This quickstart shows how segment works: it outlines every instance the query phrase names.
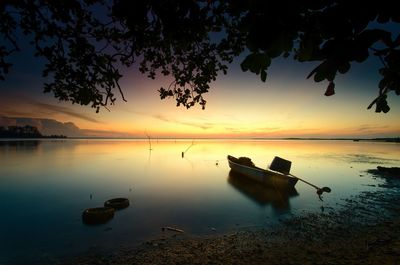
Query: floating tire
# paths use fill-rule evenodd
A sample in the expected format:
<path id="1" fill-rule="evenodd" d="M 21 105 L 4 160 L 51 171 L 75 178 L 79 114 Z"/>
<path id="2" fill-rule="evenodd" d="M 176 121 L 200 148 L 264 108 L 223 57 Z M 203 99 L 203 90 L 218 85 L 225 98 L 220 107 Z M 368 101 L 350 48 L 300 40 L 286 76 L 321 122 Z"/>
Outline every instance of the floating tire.
<path id="1" fill-rule="evenodd" d="M 113 198 L 115 199 L 111 199 L 105 202 L 104 205 L 106 207 L 111 207 L 116 210 L 118 210 L 126 208 L 129 206 L 129 200 L 126 198 Z"/>
<path id="2" fill-rule="evenodd" d="M 106 222 L 113 218 L 115 210 L 114 208 L 108 207 L 99 207 L 95 208 L 91 208 L 85 209 L 83 213 L 82 214 L 82 219 L 84 223 L 89 224 L 101 224 Z"/>

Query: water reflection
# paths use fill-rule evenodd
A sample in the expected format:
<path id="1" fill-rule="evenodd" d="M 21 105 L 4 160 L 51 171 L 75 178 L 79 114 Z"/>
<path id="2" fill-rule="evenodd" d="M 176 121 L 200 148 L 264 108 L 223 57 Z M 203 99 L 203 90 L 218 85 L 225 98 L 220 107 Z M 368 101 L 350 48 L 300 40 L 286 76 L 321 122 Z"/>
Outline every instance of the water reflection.
<path id="1" fill-rule="evenodd" d="M 0 147 L 1 149 L 18 150 L 28 151 L 29 150 L 36 150 L 39 146 L 41 143 L 41 141 L 39 140 L 18 140 L 4 141 L 0 140 Z"/>
<path id="2" fill-rule="evenodd" d="M 39 140 L 10 140 L 12 141 L 4 140 L 0 140 L 0 153 L 15 152 L 22 152 L 29 153 L 33 152 L 37 153 L 38 149 L 42 142 Z"/>
<path id="3" fill-rule="evenodd" d="M 238 191 L 259 205 L 264 206 L 271 205 L 274 210 L 278 212 L 283 212 L 290 211 L 290 198 L 294 197 L 299 195 L 295 188 L 285 189 L 277 189 L 265 186 L 261 184 L 236 173 L 231 170 L 228 176 L 228 183 Z"/>
<path id="4" fill-rule="evenodd" d="M 343 141 L 295 141 L 197 140 L 182 160 L 181 153 L 191 145 L 192 140 L 165 140 L 152 143 L 152 151 L 147 140 L 79 140 L 75 139 L 59 140 L 43 139 L 39 141 L 0 141 L 0 212 L 5 214 L 0 219 L 0 264 L 33 264 L 39 257 L 55 257 L 72 255 L 86 251 L 93 246 L 110 250 L 122 245 L 130 245 L 159 235 L 163 226 L 178 227 L 195 234 L 207 234 L 213 226 L 221 233 L 228 232 L 240 225 L 262 225 L 283 213 L 300 213 L 305 210 L 320 211 L 321 204 L 312 188 L 302 182 L 296 185 L 297 191 L 284 192 L 271 189 L 228 174 L 229 166 L 226 159 L 227 151 L 234 156 L 250 156 L 256 165 L 266 168 L 273 157 L 278 155 L 293 162 L 291 172 L 296 175 L 318 185 L 331 187 L 334 192 L 325 197 L 324 205 L 333 207 L 349 196 L 362 190 L 369 189 L 377 184 L 375 180 L 360 175 L 367 175 L 364 171 L 373 167 L 369 162 L 373 159 L 379 165 L 389 167 L 398 166 L 400 154 L 399 144 Z M 81 213 L 85 208 L 98 207 L 111 197 L 127 197 L 133 204 L 104 226 L 88 227 L 82 224 Z M 54 264 L 54 262 L 36 262 L 40 264 Z"/>

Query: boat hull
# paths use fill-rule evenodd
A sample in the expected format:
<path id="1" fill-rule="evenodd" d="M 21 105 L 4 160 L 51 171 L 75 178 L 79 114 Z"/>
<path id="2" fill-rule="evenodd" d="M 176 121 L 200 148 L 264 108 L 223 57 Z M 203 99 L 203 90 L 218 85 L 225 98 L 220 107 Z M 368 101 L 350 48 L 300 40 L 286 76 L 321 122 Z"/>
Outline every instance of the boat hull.
<path id="1" fill-rule="evenodd" d="M 240 164 L 238 159 L 232 156 L 228 155 L 228 160 L 229 166 L 233 172 L 239 174 L 256 181 L 263 184 L 271 187 L 288 188 L 293 188 L 299 179 L 274 171 L 262 169 L 257 167 L 252 167 Z"/>

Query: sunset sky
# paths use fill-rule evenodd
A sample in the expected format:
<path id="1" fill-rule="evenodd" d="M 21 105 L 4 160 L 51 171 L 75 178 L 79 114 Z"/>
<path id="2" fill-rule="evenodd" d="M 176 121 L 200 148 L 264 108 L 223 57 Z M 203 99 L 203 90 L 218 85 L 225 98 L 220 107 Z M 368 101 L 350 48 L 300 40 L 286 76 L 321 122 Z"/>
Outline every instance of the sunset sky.
<path id="1" fill-rule="evenodd" d="M 61 122 L 72 122 L 82 130 L 86 136 L 118 137 L 146 137 L 146 133 L 155 138 L 166 137 L 170 138 L 233 137 L 265 137 L 269 138 L 292 137 L 398 137 L 400 133 L 400 97 L 391 92 L 389 98 L 390 112 L 386 114 L 374 112 L 374 108 L 367 111 L 367 107 L 378 93 L 377 87 L 380 77 L 377 71 L 381 66 L 378 60 L 372 59 L 363 64 L 353 64 L 351 70 L 345 75 L 338 76 L 336 80 L 336 95 L 329 97 L 323 96 L 327 82 L 316 83 L 312 80 L 307 80 L 306 76 L 317 65 L 309 63 L 296 63 L 289 59 L 279 59 L 272 62 L 266 83 L 261 82 L 258 76 L 248 72 L 242 72 L 239 66 L 240 60 L 233 63 L 230 67 L 227 75 L 220 75 L 216 82 L 212 83 L 210 92 L 204 95 L 207 102 L 205 111 L 199 105 L 189 109 L 178 107 L 173 99 L 160 100 L 157 90 L 162 86 L 168 86 L 170 79 L 160 76 L 154 80 L 150 80 L 133 68 L 125 70 L 121 83 L 127 102 L 123 102 L 118 94 L 116 104 L 110 107 L 110 111 L 103 109 L 97 115 L 92 108 L 58 101 L 53 95 L 42 93 L 44 80 L 41 76 L 43 61 L 33 57 L 29 48 L 25 46 L 25 50 L 12 58 L 13 66 L 5 81 L 0 82 L 0 116 L 19 118 L 24 117 L 54 119 Z"/>

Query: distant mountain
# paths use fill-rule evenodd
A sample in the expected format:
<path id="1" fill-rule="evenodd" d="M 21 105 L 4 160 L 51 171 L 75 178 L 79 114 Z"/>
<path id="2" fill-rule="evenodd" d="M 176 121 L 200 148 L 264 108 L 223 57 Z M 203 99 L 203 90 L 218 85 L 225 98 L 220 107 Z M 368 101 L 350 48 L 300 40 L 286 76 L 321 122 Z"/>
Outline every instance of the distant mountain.
<path id="1" fill-rule="evenodd" d="M 53 119 L 30 118 L 18 117 L 8 117 L 0 116 L 0 126 L 6 127 L 11 126 L 27 126 L 25 125 L 36 127 L 42 135 L 64 135 L 68 137 L 77 137 L 88 136 L 81 129 L 77 127 L 74 123 L 70 122 L 63 123 Z"/>
<path id="2" fill-rule="evenodd" d="M 4 127 L 0 126 L 0 138 L 42 138 L 43 136 L 38 130 L 36 127 L 26 125 L 24 126 L 12 126 Z"/>

